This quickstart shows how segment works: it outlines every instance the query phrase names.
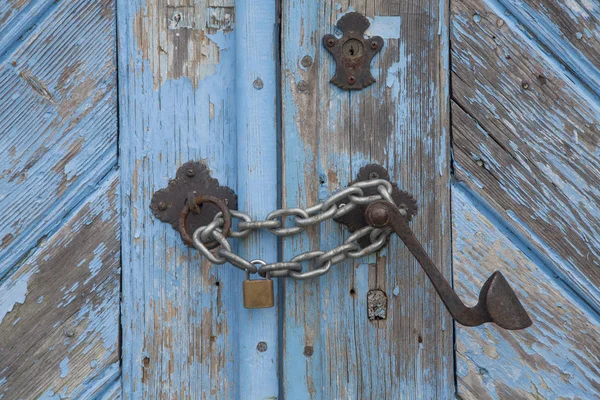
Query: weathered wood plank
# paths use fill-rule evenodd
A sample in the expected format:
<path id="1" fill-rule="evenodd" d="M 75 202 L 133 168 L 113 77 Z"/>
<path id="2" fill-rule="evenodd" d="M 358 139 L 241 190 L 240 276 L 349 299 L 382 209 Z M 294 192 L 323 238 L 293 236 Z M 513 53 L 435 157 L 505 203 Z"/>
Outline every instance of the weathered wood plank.
<path id="1" fill-rule="evenodd" d="M 593 91 L 596 96 L 600 96 L 600 48 L 598 44 L 600 40 L 600 5 L 597 1 L 579 0 L 562 1 L 558 0 L 546 0 L 542 2 L 533 0 L 498 0 L 499 4 L 489 1 L 495 8 L 500 9 L 509 16 L 514 15 L 519 23 L 519 27 L 544 45 L 545 49 L 561 62 L 571 72 Z"/>
<path id="2" fill-rule="evenodd" d="M 114 3 L 104 0 L 84 1 L 70 0 L 59 3 L 21 46 L 2 62 L 0 69 L 0 157 L 2 164 L 0 175 L 0 248 L 0 277 L 5 276 L 25 254 L 35 248 L 41 239 L 52 234 L 71 211 L 97 189 L 97 184 L 116 163 L 117 120 L 116 116 L 115 25 Z"/>
<path id="3" fill-rule="evenodd" d="M 118 173 L 113 170 L 91 197 L 66 220 L 63 226 L 45 241 L 30 255 L 25 258 L 20 268 L 0 285 L 0 399 L 19 399 L 57 396 L 71 398 L 100 392 L 106 385 L 118 379 L 119 369 L 119 319 L 120 279 Z"/>
<path id="4" fill-rule="evenodd" d="M 238 207 L 256 220 L 263 219 L 277 207 L 279 186 L 277 100 L 278 88 L 276 70 L 277 62 L 274 51 L 278 45 L 277 9 L 275 0 L 236 0 L 236 78 L 237 174 Z M 250 310 L 240 307 L 236 340 L 240 343 L 236 361 L 241 364 L 237 383 L 241 398 L 256 399 L 279 399 L 279 338 L 278 307 Z M 269 232 L 263 231 L 252 235 L 238 244 L 239 253 L 248 260 L 260 259 L 270 263 L 278 261 L 278 238 Z M 240 288 L 245 275 L 237 271 L 239 282 L 233 284 Z M 261 342 L 261 351 L 257 349 Z M 279 293 L 276 289 L 276 300 Z"/>
<path id="5" fill-rule="evenodd" d="M 419 201 L 420 213 L 412 223 L 417 235 L 446 275 L 450 274 L 449 169 L 449 138 L 447 128 L 447 70 L 447 3 L 443 1 L 393 2 L 284 1 L 282 11 L 283 168 L 284 206 L 313 205 L 349 183 L 363 165 L 372 162 L 383 164 L 402 188 L 413 193 Z M 453 391 L 452 323 L 420 267 L 394 237 L 386 251 L 355 263 L 346 262 L 337 266 L 328 274 L 315 280 L 299 282 L 288 279 L 285 284 L 283 387 L 285 398 L 343 399 L 348 398 L 451 398 Z M 321 45 L 322 35 L 333 32 L 337 19 L 349 10 L 357 10 L 374 20 L 369 34 L 383 36 L 386 44 L 373 61 L 372 70 L 377 81 L 373 86 L 358 92 L 344 92 L 328 83 L 334 72 L 334 61 Z M 330 222 L 300 238 L 284 241 L 284 258 L 315 248 L 329 249 L 340 244 L 345 234 L 342 228 Z M 369 321 L 366 314 L 367 293 L 372 288 L 386 292 L 389 303 L 386 320 Z"/>
<path id="6" fill-rule="evenodd" d="M 0 2 L 0 61 L 6 53 L 8 53 L 26 39 L 35 24 L 39 24 L 41 19 L 45 17 L 58 2 L 50 0 L 16 0 L 14 1 L 4 1 Z"/>
<path id="7" fill-rule="evenodd" d="M 600 317 L 560 282 L 555 279 L 552 269 L 528 249 L 528 243 L 524 243 L 503 227 L 503 223 L 474 199 L 460 186 L 452 191 L 454 284 L 458 293 L 471 304 L 476 303 L 479 288 L 492 272 L 499 270 L 505 275 L 533 320 L 533 326 L 523 331 L 506 331 L 491 324 L 474 328 L 456 327 L 458 393 L 464 399 L 551 399 L 566 398 L 586 399 L 597 398 L 600 391 Z"/>
<path id="8" fill-rule="evenodd" d="M 120 160 L 122 187 L 122 238 L 123 288 L 122 322 L 123 360 L 123 397 L 128 398 L 243 398 L 238 385 L 240 373 L 249 373 L 239 356 L 239 310 L 242 306 L 241 287 L 244 273 L 230 266 L 213 267 L 194 250 L 183 245 L 178 233 L 152 216 L 149 206 L 153 192 L 166 186 L 180 165 L 189 160 L 204 159 L 220 183 L 236 189 L 237 168 L 236 107 L 236 67 L 234 34 L 235 14 L 231 4 L 213 6 L 207 1 L 172 3 L 160 0 L 123 1 L 118 2 L 120 121 Z"/>
<path id="9" fill-rule="evenodd" d="M 453 107 L 452 114 L 456 177 L 485 200 L 519 231 L 553 268 L 558 277 L 580 292 L 589 303 L 600 309 L 600 139 L 600 105 L 574 82 L 569 79 L 555 62 L 534 42 L 523 36 L 509 19 L 498 13 L 479 0 L 463 0 L 452 4 Z"/>

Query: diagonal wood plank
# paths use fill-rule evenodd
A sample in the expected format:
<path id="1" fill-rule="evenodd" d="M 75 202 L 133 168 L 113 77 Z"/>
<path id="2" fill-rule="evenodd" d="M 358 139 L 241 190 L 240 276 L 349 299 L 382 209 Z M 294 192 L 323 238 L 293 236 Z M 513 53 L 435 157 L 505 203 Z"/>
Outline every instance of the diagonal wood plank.
<path id="1" fill-rule="evenodd" d="M 575 82 L 568 78 L 557 63 L 534 42 L 522 35 L 513 22 L 479 0 L 463 0 L 452 4 L 453 107 L 452 114 L 456 177 L 481 197 L 517 229 L 554 270 L 556 275 L 571 286 L 596 308 L 600 309 L 600 171 L 600 104 Z"/>
<path id="2" fill-rule="evenodd" d="M 284 1 L 282 10 L 283 202 L 289 207 L 314 205 L 332 193 L 348 185 L 362 166 L 372 162 L 383 164 L 402 188 L 413 193 L 419 201 L 420 211 L 412 225 L 416 233 L 447 277 L 450 273 L 449 172 L 449 139 L 447 127 L 447 3 L 443 1 L 390 2 L 386 1 Z M 399 242 L 393 237 L 387 250 L 368 258 L 335 266 L 330 273 L 312 281 L 285 281 L 285 298 L 283 388 L 285 398 L 339 399 L 354 398 L 449 398 L 453 396 L 452 322 L 419 266 Z M 322 35 L 333 32 L 337 19 L 352 9 L 365 14 L 373 20 L 369 35 L 381 35 L 385 41 L 382 51 L 375 57 L 371 68 L 378 82 L 362 91 L 345 92 L 328 83 L 334 72 L 334 61 L 321 44 Z M 329 221 L 319 229 L 310 229 L 304 237 L 284 240 L 284 259 L 308 250 L 333 248 L 343 242 L 344 229 Z M 372 289 L 384 290 L 389 302 L 386 320 L 370 321 L 367 317 L 367 292 Z"/>
<path id="3" fill-rule="evenodd" d="M 474 328 L 456 326 L 456 335 L 458 394 L 464 399 L 482 400 L 487 399 L 530 399 L 534 398 L 553 399 L 563 398 L 586 399 L 598 398 L 600 391 L 600 317 L 559 281 L 541 260 L 513 235 L 502 227 L 502 223 L 468 194 L 462 186 L 453 189 L 452 203 L 453 213 L 453 255 L 456 291 L 471 304 L 476 304 L 478 290 L 492 272 L 500 269 L 513 287 L 533 320 L 533 326 L 523 331 L 506 331 L 490 324 Z"/>
<path id="4" fill-rule="evenodd" d="M 75 398 L 86 393 L 90 396 L 100 393 L 105 386 L 114 382 L 119 377 L 119 347 L 120 249 L 119 224 L 118 173 L 112 171 L 94 194 L 66 220 L 62 227 L 38 247 L 35 252 L 25 259 L 19 269 L 0 285 L 0 396 L 4 399 L 17 399 L 59 396 L 63 398 Z"/>
<path id="5" fill-rule="evenodd" d="M 0 277 L 5 276 L 23 256 L 36 247 L 38 241 L 54 232 L 71 210 L 96 190 L 97 184 L 116 163 L 117 124 L 116 119 L 115 23 L 114 2 L 105 0 L 84 1 L 69 0 L 60 3 L 10 56 L 0 66 L 0 157 L 2 164 L 0 175 L 0 216 L 3 222 L 0 228 Z"/>
<path id="6" fill-rule="evenodd" d="M 15 48 L 25 40 L 31 32 L 34 25 L 39 25 L 41 20 L 47 16 L 58 3 L 51 0 L 17 0 L 15 1 L 6 1 L 0 2 L 0 60 L 14 48 Z"/>
<path id="7" fill-rule="evenodd" d="M 600 97 L 600 47 L 598 43 L 600 39 L 600 3 L 596 1 L 580 0 L 563 1 L 559 0 L 546 0 L 542 2 L 533 0 L 498 0 L 497 8 L 502 9 L 510 19 L 513 15 L 518 20 L 520 29 L 525 31 L 544 45 L 545 50 L 549 52 L 561 62 L 569 72 L 571 72 L 595 93 L 596 97 Z"/>

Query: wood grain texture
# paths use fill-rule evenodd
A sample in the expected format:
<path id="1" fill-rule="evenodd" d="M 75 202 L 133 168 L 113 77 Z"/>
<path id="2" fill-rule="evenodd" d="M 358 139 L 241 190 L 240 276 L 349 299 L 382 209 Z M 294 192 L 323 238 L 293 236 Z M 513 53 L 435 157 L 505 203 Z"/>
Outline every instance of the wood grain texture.
<path id="1" fill-rule="evenodd" d="M 496 7 L 503 10 L 508 15 L 509 19 L 514 16 L 519 22 L 518 28 L 541 43 L 547 51 L 561 63 L 567 71 L 571 73 L 594 93 L 596 97 L 600 97 L 600 48 L 598 44 L 600 40 L 600 5 L 597 1 L 581 0 L 546 0 L 542 2 L 533 0 L 498 0 Z"/>
<path id="2" fill-rule="evenodd" d="M 512 20 L 479 0 L 464 0 L 452 4 L 452 55 L 453 63 L 452 86 L 454 103 L 452 109 L 453 133 L 456 177 L 487 202 L 515 227 L 518 232 L 552 268 L 557 277 L 572 287 L 596 309 L 600 308 L 600 189 L 600 104 L 579 85 L 570 79 L 550 55 L 535 42 L 520 33 Z"/>
<path id="3" fill-rule="evenodd" d="M 476 303 L 479 288 L 492 272 L 499 269 L 511 284 L 533 321 L 532 327 L 521 331 L 507 331 L 490 324 L 474 328 L 456 327 L 456 335 L 458 394 L 464 399 L 600 399 L 600 317 L 559 281 L 554 276 L 552 270 L 504 226 L 495 216 L 461 186 L 452 190 L 454 279 L 456 292 L 471 304 Z"/>
<path id="4" fill-rule="evenodd" d="M 37 242 L 55 232 L 70 212 L 97 189 L 97 185 L 116 163 L 117 154 L 115 21 L 114 3 L 106 0 L 83 1 L 71 0 L 59 3 L 18 48 L 2 61 L 0 68 L 0 157 L 2 161 L 0 180 L 0 278 L 16 267 L 24 255 L 36 248 Z"/>
<path id="5" fill-rule="evenodd" d="M 98 190 L 65 221 L 61 228 L 40 245 L 33 253 L 25 257 L 18 271 L 0 284 L 0 395 L 1 399 L 51 398 L 56 395 L 65 398 L 93 398 L 109 386 L 118 386 L 119 370 L 119 342 L 120 256 L 118 198 L 118 174 L 114 170 L 107 177 Z"/>
<path id="6" fill-rule="evenodd" d="M 8 0 L 0 2 L 0 59 L 15 49 L 29 37 L 35 25 L 49 13 L 58 3 L 51 0 Z"/>
<path id="7" fill-rule="evenodd" d="M 189 160 L 205 159 L 215 179 L 237 191 L 236 70 L 235 15 L 231 5 L 202 1 L 174 3 L 156 0 L 124 1 L 118 1 L 120 121 L 120 162 L 122 182 L 122 233 L 123 291 L 122 319 L 123 363 L 123 398 L 245 398 L 239 387 L 240 374 L 255 372 L 240 356 L 240 346 L 256 349 L 257 337 L 240 337 L 241 289 L 244 273 L 228 265 L 212 267 L 196 250 L 183 245 L 178 232 L 153 217 L 149 207 L 153 192 L 166 186 L 180 165 Z M 197 60 L 201 37 L 205 37 L 212 49 Z M 178 12 L 182 15 L 179 24 L 172 24 Z M 223 16 L 219 21 L 212 15 Z"/>
<path id="8" fill-rule="evenodd" d="M 449 139 L 447 127 L 447 3 L 443 1 L 390 2 L 284 1 L 282 11 L 283 201 L 286 206 L 311 206 L 352 181 L 362 165 L 374 162 L 384 165 L 401 188 L 410 191 L 418 200 L 420 211 L 411 226 L 447 277 L 450 273 L 449 176 Z M 452 322 L 418 264 L 394 237 L 388 248 L 376 256 L 335 266 L 329 274 L 310 281 L 286 280 L 283 337 L 283 395 L 287 398 L 337 399 L 358 398 L 396 399 L 407 398 L 451 398 L 454 392 L 453 377 Z M 322 48 L 321 39 L 324 34 L 335 32 L 335 22 L 351 9 L 363 13 L 373 21 L 368 34 L 382 36 L 385 41 L 383 49 L 373 60 L 372 70 L 377 82 L 369 88 L 355 92 L 342 91 L 329 83 L 335 69 L 333 58 Z M 284 240 L 284 259 L 307 250 L 332 248 L 340 244 L 347 233 L 334 223 L 328 222 L 319 229 L 309 229 L 304 236 Z M 389 301 L 387 320 L 369 321 L 367 313 L 367 291 L 377 288 L 385 292 Z"/>
<path id="9" fill-rule="evenodd" d="M 237 165 L 237 191 L 239 208 L 256 220 L 263 219 L 279 205 L 279 175 L 277 101 L 278 84 L 276 72 L 277 62 L 275 51 L 278 45 L 278 33 L 276 0 L 237 0 L 235 6 L 237 16 L 235 29 L 236 51 L 236 95 Z M 239 346 L 239 352 L 236 356 L 236 361 L 240 368 L 236 382 L 241 398 L 256 399 L 278 399 L 280 390 L 279 373 L 279 339 L 280 333 L 278 319 L 279 307 L 263 309 L 247 309 L 239 307 L 238 328 L 235 333 Z M 270 263 L 278 261 L 278 238 L 265 230 L 251 235 L 246 239 L 239 242 L 238 253 L 249 260 L 260 259 Z M 243 278 L 238 278 L 237 287 L 241 288 Z M 264 344 L 261 351 L 257 351 L 258 342 Z M 275 291 L 276 300 L 279 292 L 276 286 Z M 244 275 L 241 271 L 237 271 L 237 276 Z"/>
<path id="10" fill-rule="evenodd" d="M 119 341 L 119 247 L 118 178 L 114 169 L 117 161 L 116 62 L 115 10 L 113 1 L 11 1 L 0 4 L 0 171 L 0 331 L 0 399 L 101 397 L 110 387 L 113 392 L 120 392 Z"/>

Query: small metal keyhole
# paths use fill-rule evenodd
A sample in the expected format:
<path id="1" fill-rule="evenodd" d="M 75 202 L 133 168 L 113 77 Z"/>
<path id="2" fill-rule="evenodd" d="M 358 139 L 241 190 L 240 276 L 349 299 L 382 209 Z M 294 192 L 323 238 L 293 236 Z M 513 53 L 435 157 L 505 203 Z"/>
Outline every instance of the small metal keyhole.
<path id="1" fill-rule="evenodd" d="M 345 56 L 350 58 L 354 58 L 362 56 L 364 47 L 362 43 L 359 41 L 355 39 L 349 39 L 349 40 L 345 42 L 342 49 Z"/>

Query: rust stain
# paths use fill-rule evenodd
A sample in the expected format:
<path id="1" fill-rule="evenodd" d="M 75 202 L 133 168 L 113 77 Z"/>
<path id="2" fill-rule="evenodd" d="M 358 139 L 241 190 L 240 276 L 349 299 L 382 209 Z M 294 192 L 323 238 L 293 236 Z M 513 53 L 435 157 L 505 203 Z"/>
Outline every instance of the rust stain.
<path id="1" fill-rule="evenodd" d="M 167 80 L 173 80 L 183 77 L 188 77 L 192 83 L 193 87 L 197 88 L 199 82 L 205 78 L 216 73 L 216 68 L 220 60 L 220 49 L 207 35 L 221 30 L 226 33 L 230 32 L 234 14 L 233 8 L 229 7 L 207 9 L 200 1 L 198 5 L 173 7 L 157 0 L 149 0 L 145 7 L 141 7 L 135 17 L 133 28 L 137 46 L 143 58 L 149 62 L 154 78 L 154 84 L 155 90 Z M 217 10 L 223 11 L 223 18 L 213 18 Z"/>

